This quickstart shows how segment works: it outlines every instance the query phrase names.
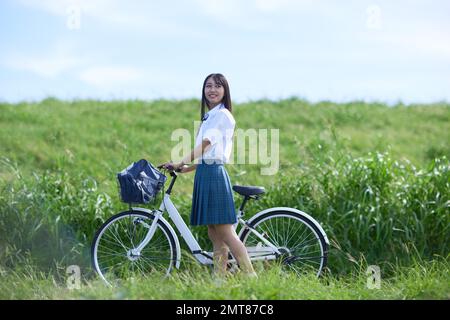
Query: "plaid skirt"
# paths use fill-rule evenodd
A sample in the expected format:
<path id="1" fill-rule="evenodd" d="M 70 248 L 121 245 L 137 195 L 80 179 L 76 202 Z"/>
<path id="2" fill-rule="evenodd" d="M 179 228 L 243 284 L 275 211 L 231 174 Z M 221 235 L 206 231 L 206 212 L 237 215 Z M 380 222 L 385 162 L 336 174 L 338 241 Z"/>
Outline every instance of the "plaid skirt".
<path id="1" fill-rule="evenodd" d="M 190 225 L 232 224 L 237 222 L 233 193 L 229 176 L 223 164 L 207 164 L 203 159 L 197 166 L 194 181 L 191 215 L 190 220 Z"/>

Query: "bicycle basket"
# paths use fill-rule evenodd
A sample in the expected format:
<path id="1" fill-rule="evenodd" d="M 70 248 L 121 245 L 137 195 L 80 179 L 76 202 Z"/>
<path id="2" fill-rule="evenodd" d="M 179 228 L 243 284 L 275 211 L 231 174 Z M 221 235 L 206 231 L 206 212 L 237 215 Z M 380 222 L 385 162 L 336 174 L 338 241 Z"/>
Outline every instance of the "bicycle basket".
<path id="1" fill-rule="evenodd" d="M 167 178 L 166 176 L 159 171 L 150 163 L 146 159 L 142 159 L 136 162 L 135 162 L 119 173 L 117 175 L 120 192 L 120 197 L 123 202 L 128 203 L 146 204 L 154 200 L 156 196 L 162 188 Z"/>

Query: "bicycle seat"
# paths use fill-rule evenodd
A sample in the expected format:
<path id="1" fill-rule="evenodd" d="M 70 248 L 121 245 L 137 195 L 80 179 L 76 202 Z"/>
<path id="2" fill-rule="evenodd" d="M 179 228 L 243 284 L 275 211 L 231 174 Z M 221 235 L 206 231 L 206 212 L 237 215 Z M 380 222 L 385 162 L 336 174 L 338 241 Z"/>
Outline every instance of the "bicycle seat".
<path id="1" fill-rule="evenodd" d="M 265 189 L 264 187 L 252 186 L 242 186 L 234 185 L 232 188 L 234 191 L 241 195 L 245 196 L 249 196 L 261 194 L 265 193 Z"/>

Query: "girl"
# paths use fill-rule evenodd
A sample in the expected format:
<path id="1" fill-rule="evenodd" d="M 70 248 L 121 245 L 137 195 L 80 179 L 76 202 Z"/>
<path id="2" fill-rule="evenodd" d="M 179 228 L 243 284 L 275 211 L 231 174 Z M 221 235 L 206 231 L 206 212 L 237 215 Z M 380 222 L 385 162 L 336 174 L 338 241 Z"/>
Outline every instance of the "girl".
<path id="1" fill-rule="evenodd" d="M 229 250 L 233 254 L 243 272 L 251 277 L 256 275 L 245 247 L 237 235 L 233 226 L 237 221 L 230 179 L 224 166 L 229 160 L 232 147 L 232 141 L 235 125 L 235 121 L 232 115 L 232 107 L 228 82 L 222 74 L 209 74 L 203 83 L 201 107 L 201 118 L 202 122 L 197 135 L 194 150 L 179 163 L 166 162 L 160 166 L 169 169 L 179 170 L 184 173 L 196 170 L 194 181 L 191 216 L 190 221 L 191 225 L 208 225 L 208 235 L 213 244 L 215 270 L 222 275 L 227 274 L 227 265 Z M 185 165 L 192 162 L 199 157 L 199 163 L 188 166 Z M 209 111 L 205 113 L 206 106 Z"/>

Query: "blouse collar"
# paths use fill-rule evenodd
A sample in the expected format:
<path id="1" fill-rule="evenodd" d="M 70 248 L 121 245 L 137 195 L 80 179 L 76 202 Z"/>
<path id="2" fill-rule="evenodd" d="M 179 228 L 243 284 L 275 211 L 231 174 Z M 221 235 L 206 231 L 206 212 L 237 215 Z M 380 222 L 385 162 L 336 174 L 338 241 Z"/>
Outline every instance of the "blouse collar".
<path id="1" fill-rule="evenodd" d="M 223 108 L 224 108 L 224 104 L 222 103 L 220 103 L 220 104 L 216 106 L 207 112 L 210 114 L 214 113 Z"/>
<path id="2" fill-rule="evenodd" d="M 220 103 L 220 104 L 211 109 L 206 113 L 205 114 L 202 120 L 203 121 L 207 119 L 208 117 L 213 115 L 213 114 L 218 112 L 219 110 L 224 108 L 225 107 L 223 103 Z"/>

